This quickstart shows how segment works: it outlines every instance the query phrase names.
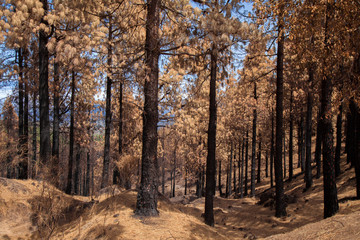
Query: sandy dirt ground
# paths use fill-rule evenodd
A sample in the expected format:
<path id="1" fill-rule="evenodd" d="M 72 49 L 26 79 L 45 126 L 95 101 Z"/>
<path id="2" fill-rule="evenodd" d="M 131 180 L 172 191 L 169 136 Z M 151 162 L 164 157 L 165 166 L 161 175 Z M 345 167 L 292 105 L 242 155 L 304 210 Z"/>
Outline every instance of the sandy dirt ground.
<path id="1" fill-rule="evenodd" d="M 360 200 L 354 200 L 355 192 L 355 172 L 351 168 L 341 175 L 337 180 L 339 204 L 340 208 L 339 212 L 336 216 L 323 220 L 323 195 L 322 178 L 314 180 L 314 186 L 304 193 L 303 175 L 299 175 L 291 182 L 285 182 L 285 192 L 288 198 L 287 216 L 282 218 L 274 217 L 273 189 L 269 189 L 269 180 L 265 179 L 257 185 L 256 198 L 249 198 L 237 199 L 235 195 L 227 199 L 216 196 L 214 201 L 215 221 L 215 227 L 209 227 L 203 223 L 202 214 L 204 210 L 204 198 L 197 199 L 193 196 L 179 196 L 170 200 L 164 196 L 160 196 L 159 203 L 159 217 L 144 218 L 133 216 L 136 200 L 136 190 L 122 191 L 112 187 L 93 197 L 69 196 L 41 181 L 33 180 L 17 180 L 0 178 L 0 239 L 153 239 L 293 239 L 360 239 Z M 349 166 L 344 164 L 341 169 L 345 169 Z M 180 204 L 186 200 L 188 204 Z"/>

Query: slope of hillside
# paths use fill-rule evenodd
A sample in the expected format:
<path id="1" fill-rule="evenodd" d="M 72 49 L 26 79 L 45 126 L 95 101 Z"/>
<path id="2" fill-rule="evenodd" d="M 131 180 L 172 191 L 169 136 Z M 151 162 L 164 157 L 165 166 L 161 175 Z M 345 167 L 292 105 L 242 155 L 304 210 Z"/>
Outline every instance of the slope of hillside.
<path id="1" fill-rule="evenodd" d="M 274 218 L 274 189 L 268 189 L 269 183 L 265 180 L 257 186 L 257 197 L 240 199 L 232 198 L 226 199 L 216 196 L 214 201 L 215 221 L 216 225 L 213 229 L 203 223 L 202 216 L 204 205 L 204 198 L 197 199 L 186 205 L 171 202 L 162 195 L 159 200 L 159 217 L 144 218 L 134 216 L 136 197 L 136 191 L 120 191 L 113 186 L 103 190 L 96 196 L 92 197 L 70 196 L 65 194 L 44 182 L 35 180 L 19 180 L 0 178 L 0 238 L 5 239 L 149 239 L 256 239 L 270 237 L 269 239 L 356 239 L 360 236 L 358 225 L 360 213 L 360 201 L 352 199 L 355 195 L 355 188 L 354 169 L 345 171 L 337 180 L 340 207 L 339 214 L 323 221 L 323 197 L 322 178 L 314 180 L 314 186 L 309 190 L 303 193 L 303 175 L 299 175 L 291 182 L 285 182 L 285 191 L 288 200 L 287 217 L 281 218 Z M 342 169 L 346 169 L 347 165 L 343 164 Z"/>

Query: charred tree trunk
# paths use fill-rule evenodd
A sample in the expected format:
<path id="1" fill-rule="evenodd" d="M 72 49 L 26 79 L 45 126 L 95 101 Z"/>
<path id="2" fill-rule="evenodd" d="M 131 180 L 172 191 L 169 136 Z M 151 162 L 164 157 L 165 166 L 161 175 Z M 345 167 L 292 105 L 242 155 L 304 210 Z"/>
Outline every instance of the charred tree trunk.
<path id="1" fill-rule="evenodd" d="M 146 67 L 144 89 L 144 93 L 145 97 L 144 102 L 143 123 L 142 152 L 142 158 L 141 181 L 138 193 L 135 214 L 145 216 L 154 216 L 158 215 L 157 205 L 158 195 L 157 189 L 158 175 L 157 150 L 158 134 L 157 135 L 158 113 L 158 80 L 159 68 L 158 63 L 160 51 L 159 50 L 159 20 L 160 0 L 150 0 L 147 4 L 146 34 L 145 45 L 145 61 Z"/>
<path id="2" fill-rule="evenodd" d="M 277 61 L 277 65 L 276 70 L 277 74 L 276 87 L 276 127 L 275 150 L 275 157 L 274 161 L 275 167 L 276 196 L 275 216 L 278 217 L 286 216 L 286 204 L 284 200 L 283 175 L 282 177 L 282 143 L 284 131 L 283 130 L 283 103 L 284 79 L 283 75 L 284 69 L 284 24 L 283 19 L 284 11 L 284 7 L 282 3 L 279 3 L 278 32 L 278 38 Z"/>
<path id="3" fill-rule="evenodd" d="M 305 189 L 309 189 L 312 185 L 312 177 L 311 156 L 311 146 L 312 126 L 312 101 L 313 103 L 312 96 L 312 86 L 314 75 L 314 71 L 312 67 L 313 66 L 309 66 L 308 72 L 309 71 L 308 91 L 307 100 L 306 125 L 305 140 L 306 151 L 305 170 L 305 181 L 306 185 Z"/>
<path id="4" fill-rule="evenodd" d="M 233 163 L 233 143 L 231 143 L 230 155 L 228 171 L 228 175 L 227 192 L 227 196 L 230 196 L 232 193 L 232 179 Z"/>
<path id="5" fill-rule="evenodd" d="M 335 159 L 335 176 L 337 177 L 339 176 L 341 172 L 340 165 L 341 145 L 342 139 L 342 110 L 343 112 L 342 103 L 339 107 L 339 112 L 337 118 L 336 129 L 337 133 L 336 138 Z"/>
<path id="6" fill-rule="evenodd" d="M 205 223 L 210 226 L 214 226 L 213 200 L 215 193 L 215 187 L 216 183 L 215 179 L 216 169 L 216 125 L 217 117 L 216 94 L 216 85 L 217 65 L 218 55 L 216 46 L 213 43 L 211 54 L 210 80 L 209 107 L 209 115 L 208 138 L 208 151 L 206 167 L 206 180 L 205 203 Z"/>
<path id="7" fill-rule="evenodd" d="M 80 195 L 81 191 L 81 185 L 80 187 L 81 181 L 81 175 L 80 162 L 81 152 L 80 145 L 81 144 L 77 143 L 76 152 L 75 163 L 74 180 L 74 192 L 76 195 Z"/>
<path id="8" fill-rule="evenodd" d="M 247 196 L 248 194 L 248 130 L 246 133 L 246 142 L 245 159 L 245 179 L 244 183 L 245 181 L 244 192 L 244 196 Z"/>
<path id="9" fill-rule="evenodd" d="M 221 175 L 222 177 L 221 170 L 222 172 L 221 159 L 219 159 L 219 163 L 218 176 L 218 185 L 219 195 L 221 196 L 223 195 L 222 188 Z"/>
<path id="10" fill-rule="evenodd" d="M 244 158 L 245 142 L 245 138 L 243 138 L 242 149 L 241 166 L 241 172 L 239 176 L 240 176 L 239 182 L 240 186 L 239 189 L 240 187 L 240 197 L 243 198 L 244 196 L 243 185 L 244 169 Z"/>
<path id="11" fill-rule="evenodd" d="M 304 172 L 305 170 L 305 164 L 303 162 L 303 155 L 302 157 L 304 143 L 303 138 L 303 117 L 301 114 L 301 117 L 298 123 L 298 167 L 301 167 L 301 171 Z"/>
<path id="12" fill-rule="evenodd" d="M 48 73 L 49 53 L 47 47 L 48 40 L 49 36 L 47 34 L 44 30 L 40 30 L 39 35 L 39 94 L 40 128 L 40 159 L 42 164 L 44 164 L 50 159 L 51 153 L 50 132 L 49 109 L 49 101 L 48 78 Z M 44 17 L 47 13 L 48 7 L 48 0 L 41 0 L 43 5 L 44 13 Z M 42 16 L 41 23 L 47 25 L 47 23 Z"/>
<path id="13" fill-rule="evenodd" d="M 90 192 L 90 171 L 91 167 L 90 158 L 90 152 L 88 149 L 87 153 L 86 164 L 86 174 L 85 181 L 84 192 L 84 196 L 88 196 Z"/>
<path id="14" fill-rule="evenodd" d="M 36 91 L 34 91 L 33 96 L 33 103 L 32 101 L 33 107 L 32 105 L 33 109 L 32 135 L 32 155 L 31 174 L 31 178 L 35 178 L 37 174 L 37 165 L 36 161 L 37 157 L 37 124 L 36 122 L 37 118 L 36 103 L 37 95 Z"/>
<path id="15" fill-rule="evenodd" d="M 257 111 L 256 106 L 253 110 L 253 122 L 252 141 L 252 150 L 251 169 L 251 186 L 250 197 L 254 197 L 255 195 L 255 182 L 256 174 L 255 176 L 256 162 L 256 141 L 257 115 Z M 254 84 L 254 98 L 255 102 L 257 99 L 257 95 L 256 90 L 257 92 L 256 83 L 255 81 Z"/>
<path id="16" fill-rule="evenodd" d="M 123 84 L 124 83 L 120 82 L 119 93 L 119 115 L 118 134 L 118 150 L 119 158 L 120 156 L 121 158 L 123 149 L 122 150 L 123 134 Z M 113 184 L 118 184 L 120 180 L 120 172 L 117 165 L 115 165 L 113 173 Z"/>
<path id="17" fill-rule="evenodd" d="M 72 179 L 73 173 L 73 167 L 74 147 L 74 117 L 75 111 L 74 107 L 75 97 L 75 74 L 76 73 L 72 72 L 71 92 L 70 109 L 70 120 L 69 149 L 69 156 L 68 169 L 67 186 L 65 191 L 67 194 L 71 194 L 73 189 L 73 177 Z"/>
<path id="18" fill-rule="evenodd" d="M 261 141 L 261 135 L 259 138 L 258 153 L 258 166 L 257 179 L 257 183 L 260 183 L 261 181 L 261 143 L 262 139 Z"/>
<path id="19" fill-rule="evenodd" d="M 319 166 L 321 166 L 321 158 L 322 140 L 322 131 L 320 121 L 321 123 L 321 107 L 320 107 L 318 115 L 318 122 L 316 132 L 317 130 L 316 137 L 315 155 L 316 168 L 317 170 L 316 177 L 317 179 L 320 178 L 321 170 Z"/>
<path id="20" fill-rule="evenodd" d="M 350 105 L 349 107 L 351 112 L 352 120 L 352 125 L 347 127 L 351 127 L 350 128 L 353 133 L 352 143 L 352 158 L 351 160 L 353 165 L 355 169 L 356 181 L 356 199 L 360 199 L 360 158 L 358 158 L 359 154 L 360 136 L 360 123 L 359 125 L 360 119 L 360 115 L 359 110 L 355 103 L 353 97 L 350 101 Z"/>
<path id="21" fill-rule="evenodd" d="M 112 117 L 111 106 L 111 99 L 112 95 L 111 91 L 112 85 L 112 47 L 111 43 L 112 39 L 112 33 L 113 33 L 111 20 L 110 18 L 109 26 L 108 41 L 109 41 L 108 45 L 107 66 L 108 69 L 106 85 L 106 95 L 105 118 L 105 136 L 104 151 L 103 168 L 102 175 L 101 188 L 104 188 L 108 186 L 109 182 L 110 155 L 110 133 Z"/>
<path id="22" fill-rule="evenodd" d="M 266 161 L 265 165 L 266 163 L 265 172 L 265 177 L 268 178 L 269 176 L 268 172 L 269 170 L 269 163 L 268 154 L 268 150 L 266 150 L 265 157 L 265 163 Z"/>
<path id="23" fill-rule="evenodd" d="M 286 176 L 286 140 L 285 135 L 284 133 L 283 142 L 283 149 L 284 147 L 283 152 L 283 163 L 284 169 L 283 167 L 284 171 L 284 175 L 283 176 L 285 180 Z"/>
<path id="24" fill-rule="evenodd" d="M 272 110 L 271 119 L 271 138 L 270 155 L 270 187 L 273 187 L 274 179 L 273 172 L 274 174 L 274 150 L 275 152 L 274 145 L 274 138 L 275 133 L 274 124 L 274 115 Z"/>
<path id="25" fill-rule="evenodd" d="M 333 132 L 331 114 L 331 102 L 332 90 L 333 86 L 331 77 L 330 77 L 325 73 L 322 79 L 321 84 L 321 115 L 320 122 L 322 131 L 323 151 L 323 172 L 324 178 L 323 177 L 324 186 L 324 218 L 330 217 L 334 215 L 338 212 L 339 208 L 337 194 L 337 190 L 335 178 L 335 164 L 334 160 L 333 137 Z M 330 18 L 333 14 L 332 8 L 328 2 L 326 4 L 325 37 L 324 41 L 326 56 L 330 56 L 329 52 L 331 47 L 328 41 L 329 36 L 328 29 L 328 25 Z M 327 59 L 324 59 L 324 67 L 327 67 Z"/>
<path id="26" fill-rule="evenodd" d="M 289 131 L 289 181 L 292 181 L 293 175 L 293 111 L 292 113 L 293 107 L 293 92 L 291 89 L 290 96 L 290 114 Z"/>
<path id="27" fill-rule="evenodd" d="M 55 59 L 54 68 L 54 89 L 53 104 L 54 102 L 53 111 L 53 134 L 52 155 L 52 171 L 56 177 L 54 184 L 57 186 L 59 185 L 58 179 L 59 171 L 59 148 L 60 126 L 60 94 L 59 87 L 60 89 L 59 76 L 59 64 Z"/>

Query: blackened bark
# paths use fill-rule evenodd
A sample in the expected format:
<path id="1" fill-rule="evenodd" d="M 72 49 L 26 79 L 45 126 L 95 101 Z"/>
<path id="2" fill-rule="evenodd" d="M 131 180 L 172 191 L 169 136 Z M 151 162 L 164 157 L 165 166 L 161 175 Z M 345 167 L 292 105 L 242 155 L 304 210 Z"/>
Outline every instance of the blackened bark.
<path id="1" fill-rule="evenodd" d="M 312 67 L 313 66 L 309 66 L 309 70 L 308 68 L 309 74 L 308 86 L 307 103 L 306 120 L 306 124 L 305 129 L 306 127 L 305 136 L 306 155 L 305 166 L 305 182 L 306 184 L 305 189 L 309 189 L 312 185 L 312 177 L 311 156 L 311 147 L 312 125 L 312 104 L 313 100 L 312 93 L 312 85 L 314 77 L 314 71 Z"/>
<path id="2" fill-rule="evenodd" d="M 29 113 L 29 93 L 28 78 L 28 74 L 26 74 L 28 72 L 27 59 L 26 57 L 24 64 L 26 81 L 24 83 L 24 120 L 23 122 L 24 126 L 23 133 L 23 157 L 24 169 L 23 174 L 24 172 L 24 177 L 28 178 L 30 177 L 29 164 Z M 26 49 L 24 52 L 24 56 L 27 57 L 28 56 L 28 52 Z"/>
<path id="3" fill-rule="evenodd" d="M 252 139 L 252 150 L 251 169 L 251 186 L 250 197 L 254 197 L 255 195 L 255 182 L 256 176 L 255 172 L 256 166 L 256 137 L 257 119 L 257 111 L 256 107 L 254 107 L 253 112 L 253 120 Z M 256 94 L 257 89 L 256 82 L 254 82 L 254 99 L 256 102 L 257 98 L 257 92 Z"/>
<path id="4" fill-rule="evenodd" d="M 360 123 L 359 125 L 360 119 L 360 115 L 359 110 L 355 103 L 353 98 L 351 99 L 350 100 L 350 106 L 349 106 L 351 113 L 353 122 L 352 123 L 351 130 L 352 128 L 353 134 L 352 148 L 351 150 L 353 155 L 351 156 L 353 157 L 352 162 L 355 169 L 356 181 L 356 198 L 360 200 L 360 158 L 358 158 L 359 154 L 360 136 Z"/>
<path id="5" fill-rule="evenodd" d="M 276 85 L 276 126 L 275 149 L 275 157 L 274 161 L 275 167 L 276 196 L 275 216 L 278 217 L 286 216 L 286 204 L 284 200 L 283 178 L 282 171 L 282 151 L 283 129 L 283 98 L 284 78 L 283 74 L 284 70 L 284 22 L 283 24 L 284 7 L 281 2 L 279 7 L 278 28 L 278 38 L 277 61 L 277 65 L 276 70 L 277 74 Z"/>
<path id="6" fill-rule="evenodd" d="M 157 204 L 158 194 L 157 190 L 158 174 L 157 151 L 158 133 L 157 135 L 158 112 L 158 78 L 159 70 L 158 63 L 160 51 L 159 50 L 159 20 L 160 0 L 149 0 L 147 3 L 146 38 L 145 43 L 145 63 L 146 67 L 144 89 L 144 93 L 145 97 L 143 117 L 142 158 L 141 181 L 138 193 L 135 214 L 145 216 L 154 216 L 158 215 Z"/>
<path id="7" fill-rule="evenodd" d="M 245 138 L 243 138 L 242 148 L 241 167 L 241 172 L 239 176 L 240 176 L 239 185 L 240 183 L 240 197 L 243 198 L 244 196 L 243 185 L 244 169 L 244 158 L 245 142 Z"/>
<path id="8" fill-rule="evenodd" d="M 236 146 L 234 146 L 233 159 L 233 192 L 236 193 Z"/>
<path id="9" fill-rule="evenodd" d="M 80 145 L 81 144 L 77 143 L 76 152 L 75 162 L 74 179 L 74 192 L 77 196 L 78 195 L 82 192 L 80 191 L 81 187 L 80 185 L 81 183 L 81 177 L 80 160 L 81 152 Z"/>
<path id="10" fill-rule="evenodd" d="M 172 188 L 172 197 L 175 197 L 175 187 L 176 183 L 175 185 L 176 177 L 176 148 L 177 144 L 176 142 L 173 155 L 174 158 L 173 165 L 174 163 L 173 168 L 173 180 L 172 185 L 173 183 Z"/>
<path id="11" fill-rule="evenodd" d="M 108 71 L 106 87 L 106 95 L 105 118 L 105 136 L 104 151 L 103 168 L 102 175 L 101 188 L 104 188 L 108 186 L 109 182 L 109 177 L 110 155 L 110 132 L 112 117 L 111 106 L 111 102 L 112 74 L 112 70 L 111 72 L 112 64 L 112 47 L 111 43 L 112 39 L 112 24 L 110 21 L 109 25 L 108 46 L 107 65 Z"/>
<path id="12" fill-rule="evenodd" d="M 337 117 L 336 130 L 337 133 L 336 138 L 335 158 L 335 176 L 337 177 L 339 176 L 341 172 L 340 165 L 341 145 L 342 141 L 342 114 L 343 108 L 341 103 L 339 107 L 339 112 Z"/>
<path id="13" fill-rule="evenodd" d="M 353 100 L 351 100 L 349 104 L 349 112 L 347 115 L 347 128 L 346 143 L 347 159 L 347 163 L 350 163 L 352 168 L 355 164 L 355 128 L 356 124 L 355 117 L 356 117 L 354 113 L 355 113 L 355 108 L 354 110 L 355 105 L 353 102 Z"/>
<path id="14" fill-rule="evenodd" d="M 164 196 L 165 192 L 165 128 L 163 127 L 162 145 L 163 149 L 162 164 L 162 193 Z"/>
<path id="15" fill-rule="evenodd" d="M 293 175 L 293 111 L 292 113 L 293 107 L 293 92 L 291 89 L 290 96 L 290 114 L 289 131 L 289 181 L 292 181 Z"/>
<path id="16" fill-rule="evenodd" d="M 73 71 L 72 73 L 71 90 L 70 111 L 70 130 L 69 137 L 69 154 L 68 169 L 67 184 L 65 192 L 68 194 L 72 194 L 73 184 L 73 167 L 74 147 L 74 117 L 75 111 L 74 107 L 75 97 L 75 74 Z"/>
<path id="17" fill-rule="evenodd" d="M 40 128 L 40 160 L 43 165 L 50 159 L 51 153 L 50 132 L 49 109 L 49 101 L 48 78 L 48 73 L 49 53 L 47 48 L 48 38 L 49 37 L 44 30 L 40 30 L 39 35 L 39 94 Z M 48 6 L 47 0 L 41 0 L 43 7 L 45 15 L 47 14 Z M 46 24 L 43 16 L 40 22 Z"/>
<path id="18" fill-rule="evenodd" d="M 244 190 L 244 196 L 247 196 L 248 194 L 248 130 L 246 133 L 246 142 L 245 159 L 245 178 L 244 185 L 245 183 Z"/>
<path id="19" fill-rule="evenodd" d="M 53 110 L 53 129 L 52 160 L 52 174 L 53 172 L 55 176 L 58 176 L 59 172 L 59 146 L 60 128 L 59 123 L 60 125 L 60 94 L 59 87 L 60 89 L 59 76 L 59 63 L 58 63 L 55 58 L 54 69 L 54 94 L 53 99 L 54 103 Z M 56 178 L 55 185 L 56 186 L 58 186 L 58 182 Z"/>
<path id="20" fill-rule="evenodd" d="M 240 192 L 241 184 L 241 168 L 242 152 L 242 145 L 244 144 L 239 142 L 239 147 L 238 152 L 239 150 L 238 154 L 239 152 L 238 157 L 238 184 L 239 184 L 237 189 L 236 190 L 237 194 L 241 193 Z"/>
<path id="21" fill-rule="evenodd" d="M 222 188 L 221 176 L 222 176 L 221 172 L 222 170 L 221 165 L 221 161 L 219 158 L 219 162 L 218 175 L 218 188 L 220 196 L 221 196 L 223 195 Z"/>
<path id="22" fill-rule="evenodd" d="M 257 179 L 257 183 L 260 183 L 261 181 L 261 146 L 262 140 L 261 142 L 261 137 L 259 137 L 258 153 L 258 166 Z"/>
<path id="23" fill-rule="evenodd" d="M 285 180 L 286 176 L 286 171 L 287 173 L 286 168 L 286 138 L 284 133 L 283 140 L 283 163 L 284 169 L 283 167 L 284 172 L 283 177 Z"/>
<path id="24" fill-rule="evenodd" d="M 185 167 L 185 184 L 184 189 L 185 187 L 184 191 L 184 195 L 187 195 L 187 186 L 188 188 L 187 184 L 188 186 L 187 180 L 188 178 L 187 167 Z"/>
<path id="25" fill-rule="evenodd" d="M 215 192 L 215 188 L 216 160 L 216 125 L 217 117 L 216 94 L 216 86 L 217 64 L 217 47 L 213 44 L 211 53 L 210 74 L 210 78 L 209 109 L 209 115 L 208 138 L 208 151 L 206 167 L 206 180 L 205 203 L 205 223 L 210 226 L 214 226 L 213 200 Z"/>
<path id="26" fill-rule="evenodd" d="M 266 150 L 265 157 L 265 166 L 266 164 L 265 169 L 265 177 L 268 178 L 269 176 L 268 172 L 269 170 L 269 163 L 268 154 L 268 150 Z"/>
<path id="27" fill-rule="evenodd" d="M 86 170 L 85 184 L 84 189 L 84 196 L 88 196 L 90 192 L 90 171 L 91 167 L 90 158 L 90 152 L 89 150 L 87 151 Z"/>
<path id="28" fill-rule="evenodd" d="M 335 175 L 334 149 L 333 144 L 333 133 L 331 113 L 332 82 L 331 77 L 324 73 L 321 83 L 321 115 L 320 121 L 322 132 L 323 150 L 323 154 L 324 196 L 324 218 L 330 217 L 334 215 L 338 212 L 339 208 L 337 194 L 337 189 Z M 328 34 L 328 24 L 329 20 L 332 15 L 332 10 L 329 3 L 327 1 L 326 6 L 325 35 L 324 43 L 326 55 L 324 56 L 329 56 L 330 47 L 328 41 L 329 37 Z M 325 68 L 327 67 L 326 58 L 325 61 Z"/>
<path id="29" fill-rule="evenodd" d="M 31 178 L 33 179 L 36 177 L 37 171 L 36 161 L 37 157 L 37 124 L 36 122 L 37 118 L 36 103 L 37 95 L 36 91 L 34 91 L 33 95 L 33 99 L 32 105 L 33 113 L 32 132 L 32 154 L 31 173 Z"/>
<path id="30" fill-rule="evenodd" d="M 303 161 L 303 155 L 302 157 L 304 143 L 303 138 L 303 117 L 301 114 L 301 117 L 299 121 L 298 122 L 298 167 L 301 167 L 301 171 L 304 172 L 305 170 L 305 165 Z"/>
<path id="31" fill-rule="evenodd" d="M 124 83 L 120 82 L 119 91 L 119 115 L 118 134 L 118 153 L 120 157 L 121 157 L 123 149 L 122 150 L 123 134 L 123 84 Z M 117 184 L 119 182 L 120 178 L 120 172 L 117 165 L 114 166 L 113 179 L 113 184 Z"/>
<path id="32" fill-rule="evenodd" d="M 322 130 L 320 122 L 321 122 L 321 107 L 320 107 L 318 115 L 318 122 L 316 132 L 317 130 L 316 137 L 315 155 L 316 168 L 317 170 L 316 177 L 317 179 L 320 178 L 321 172 L 320 165 L 321 167 L 321 157 L 322 139 L 323 134 L 322 133 L 323 130 Z"/>
<path id="33" fill-rule="evenodd" d="M 228 169 L 229 170 L 228 173 L 228 177 L 227 192 L 227 196 L 230 196 L 232 193 L 232 179 L 233 163 L 233 143 L 231 143 L 230 158 Z"/>
<path id="34" fill-rule="evenodd" d="M 273 172 L 274 174 L 274 150 L 275 152 L 274 145 L 274 137 L 275 133 L 274 124 L 274 115 L 272 110 L 271 119 L 271 135 L 270 158 L 270 187 L 273 187 L 274 179 Z"/>

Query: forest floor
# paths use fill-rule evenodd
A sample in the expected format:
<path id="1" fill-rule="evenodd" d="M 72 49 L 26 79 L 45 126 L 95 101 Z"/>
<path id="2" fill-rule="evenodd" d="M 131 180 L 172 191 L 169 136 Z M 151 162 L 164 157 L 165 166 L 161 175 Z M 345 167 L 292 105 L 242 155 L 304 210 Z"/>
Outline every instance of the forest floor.
<path id="1" fill-rule="evenodd" d="M 121 191 L 114 187 L 109 187 L 93 198 L 67 195 L 44 182 L 35 180 L 19 180 L 0 178 L 0 239 L 148 239 L 263 239 L 360 239 L 360 200 L 353 200 L 356 194 L 355 187 L 355 174 L 353 169 L 346 169 L 350 167 L 344 163 L 341 168 L 345 170 L 337 180 L 338 194 L 340 210 L 336 216 L 323 220 L 323 195 L 322 178 L 314 180 L 313 187 L 304 193 L 303 174 L 299 175 L 290 182 L 285 182 L 285 191 L 288 201 L 287 216 L 282 218 L 274 218 L 273 189 L 269 189 L 269 180 L 265 179 L 257 185 L 256 198 L 249 198 L 237 199 L 233 196 L 227 199 L 216 196 L 214 204 L 215 218 L 215 228 L 209 227 L 203 223 L 202 215 L 204 207 L 204 198 L 194 199 L 189 196 L 180 196 L 170 200 L 160 195 L 158 207 L 160 216 L 148 218 L 135 217 L 133 213 L 136 201 L 136 194 L 135 190 Z"/>

